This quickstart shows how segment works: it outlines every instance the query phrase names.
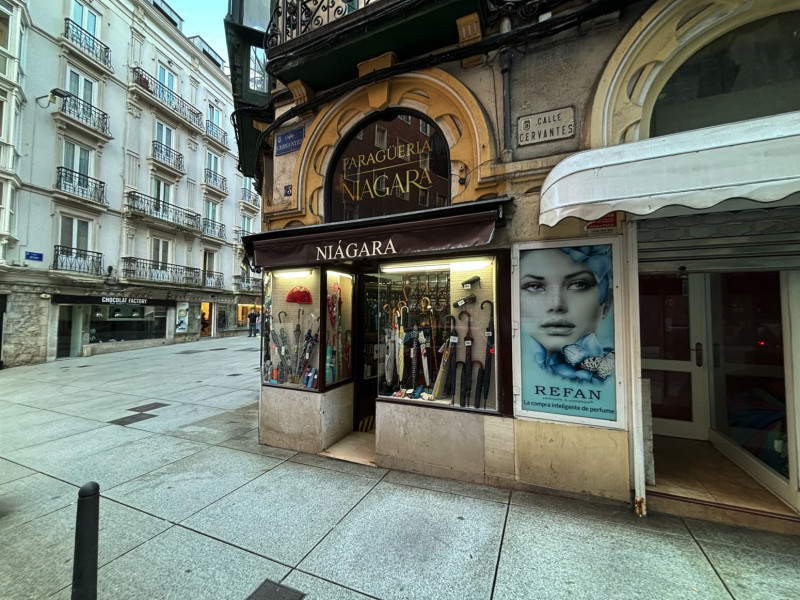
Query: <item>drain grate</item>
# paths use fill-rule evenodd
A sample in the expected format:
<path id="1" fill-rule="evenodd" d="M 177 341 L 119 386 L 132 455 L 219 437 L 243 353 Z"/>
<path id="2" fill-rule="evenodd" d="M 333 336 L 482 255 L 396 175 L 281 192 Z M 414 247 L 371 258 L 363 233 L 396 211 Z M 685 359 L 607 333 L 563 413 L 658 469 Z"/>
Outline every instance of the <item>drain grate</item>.
<path id="1" fill-rule="evenodd" d="M 269 580 L 265 580 L 246 600 L 301 600 L 306 597 L 306 594 L 292 588 L 273 582 Z"/>
<path id="2" fill-rule="evenodd" d="M 110 421 L 108 422 L 111 424 L 119 425 L 123 426 L 128 425 L 156 417 L 157 415 L 150 414 L 144 413 L 140 413 Z"/>
<path id="3" fill-rule="evenodd" d="M 145 412 L 159 408 L 168 406 L 170 405 L 167 403 L 154 402 L 156 403 L 152 403 L 136 407 L 127 409 L 128 410 L 134 412 Z"/>

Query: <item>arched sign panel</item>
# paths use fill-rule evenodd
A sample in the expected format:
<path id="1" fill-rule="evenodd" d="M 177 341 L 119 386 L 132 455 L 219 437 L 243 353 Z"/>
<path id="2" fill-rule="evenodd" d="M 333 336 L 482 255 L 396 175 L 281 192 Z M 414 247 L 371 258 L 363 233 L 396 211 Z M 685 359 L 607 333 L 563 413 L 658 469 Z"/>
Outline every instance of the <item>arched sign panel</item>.
<path id="1" fill-rule="evenodd" d="M 329 177 L 327 222 L 335 222 L 404 213 L 449 205 L 450 193 L 449 150 L 445 138 L 435 125 L 417 113 L 392 111 L 364 123 L 346 138 L 338 150 Z"/>

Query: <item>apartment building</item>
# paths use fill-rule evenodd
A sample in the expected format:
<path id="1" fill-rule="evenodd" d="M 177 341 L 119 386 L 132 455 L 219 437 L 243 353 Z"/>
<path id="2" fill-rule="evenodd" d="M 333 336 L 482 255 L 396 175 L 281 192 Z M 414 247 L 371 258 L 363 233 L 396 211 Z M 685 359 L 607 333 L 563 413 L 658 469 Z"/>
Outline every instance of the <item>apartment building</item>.
<path id="1" fill-rule="evenodd" d="M 236 335 L 244 330 L 244 316 L 260 297 L 259 284 L 241 272 L 241 235 L 259 230 L 260 199 L 250 180 L 239 175 L 230 118 L 233 106 L 223 58 L 200 37 L 184 31 L 182 17 L 162 0 L 29 0 L 1 0 L 0 7 L 0 310 L 2 317 L 0 360 L 10 366 L 214 336 Z"/>

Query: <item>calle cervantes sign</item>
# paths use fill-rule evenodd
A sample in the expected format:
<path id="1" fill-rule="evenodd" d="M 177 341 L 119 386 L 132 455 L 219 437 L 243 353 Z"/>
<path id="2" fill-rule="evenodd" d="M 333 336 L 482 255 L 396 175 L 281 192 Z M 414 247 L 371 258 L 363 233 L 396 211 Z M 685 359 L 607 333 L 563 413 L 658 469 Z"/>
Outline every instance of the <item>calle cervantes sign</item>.
<path id="1" fill-rule="evenodd" d="M 518 119 L 518 145 L 522 146 L 540 143 L 571 137 L 575 134 L 575 119 L 573 107 L 566 107 L 522 117 Z"/>

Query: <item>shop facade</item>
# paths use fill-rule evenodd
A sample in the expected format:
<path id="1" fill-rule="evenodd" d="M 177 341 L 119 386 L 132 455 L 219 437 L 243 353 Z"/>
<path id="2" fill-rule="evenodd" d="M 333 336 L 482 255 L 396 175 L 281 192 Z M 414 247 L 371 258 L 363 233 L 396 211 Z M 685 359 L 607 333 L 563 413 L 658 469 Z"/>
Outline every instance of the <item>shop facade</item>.
<path id="1" fill-rule="evenodd" d="M 338 456 L 358 460 L 356 447 L 367 445 L 373 464 L 461 480 L 632 503 L 640 513 L 681 493 L 658 476 L 671 441 L 696 441 L 734 463 L 787 509 L 784 522 L 798 524 L 797 315 L 798 297 L 800 186 L 796 165 L 798 131 L 798 69 L 767 65 L 773 56 L 797 67 L 798 54 L 791 34 L 800 12 L 793 2 L 711 3 L 641 2 L 579 17 L 553 12 L 554 29 L 528 27 L 526 52 L 509 50 L 512 32 L 525 28 L 523 12 L 459 17 L 482 33 L 485 54 L 407 70 L 393 53 L 365 57 L 350 88 L 321 103 L 303 82 L 289 81 L 265 130 L 273 136 L 259 154 L 268 231 L 244 239 L 249 265 L 262 273 L 270 327 L 263 335 L 260 442 L 319 454 L 353 439 Z M 748 510 L 737 491 L 691 502 Z"/>

